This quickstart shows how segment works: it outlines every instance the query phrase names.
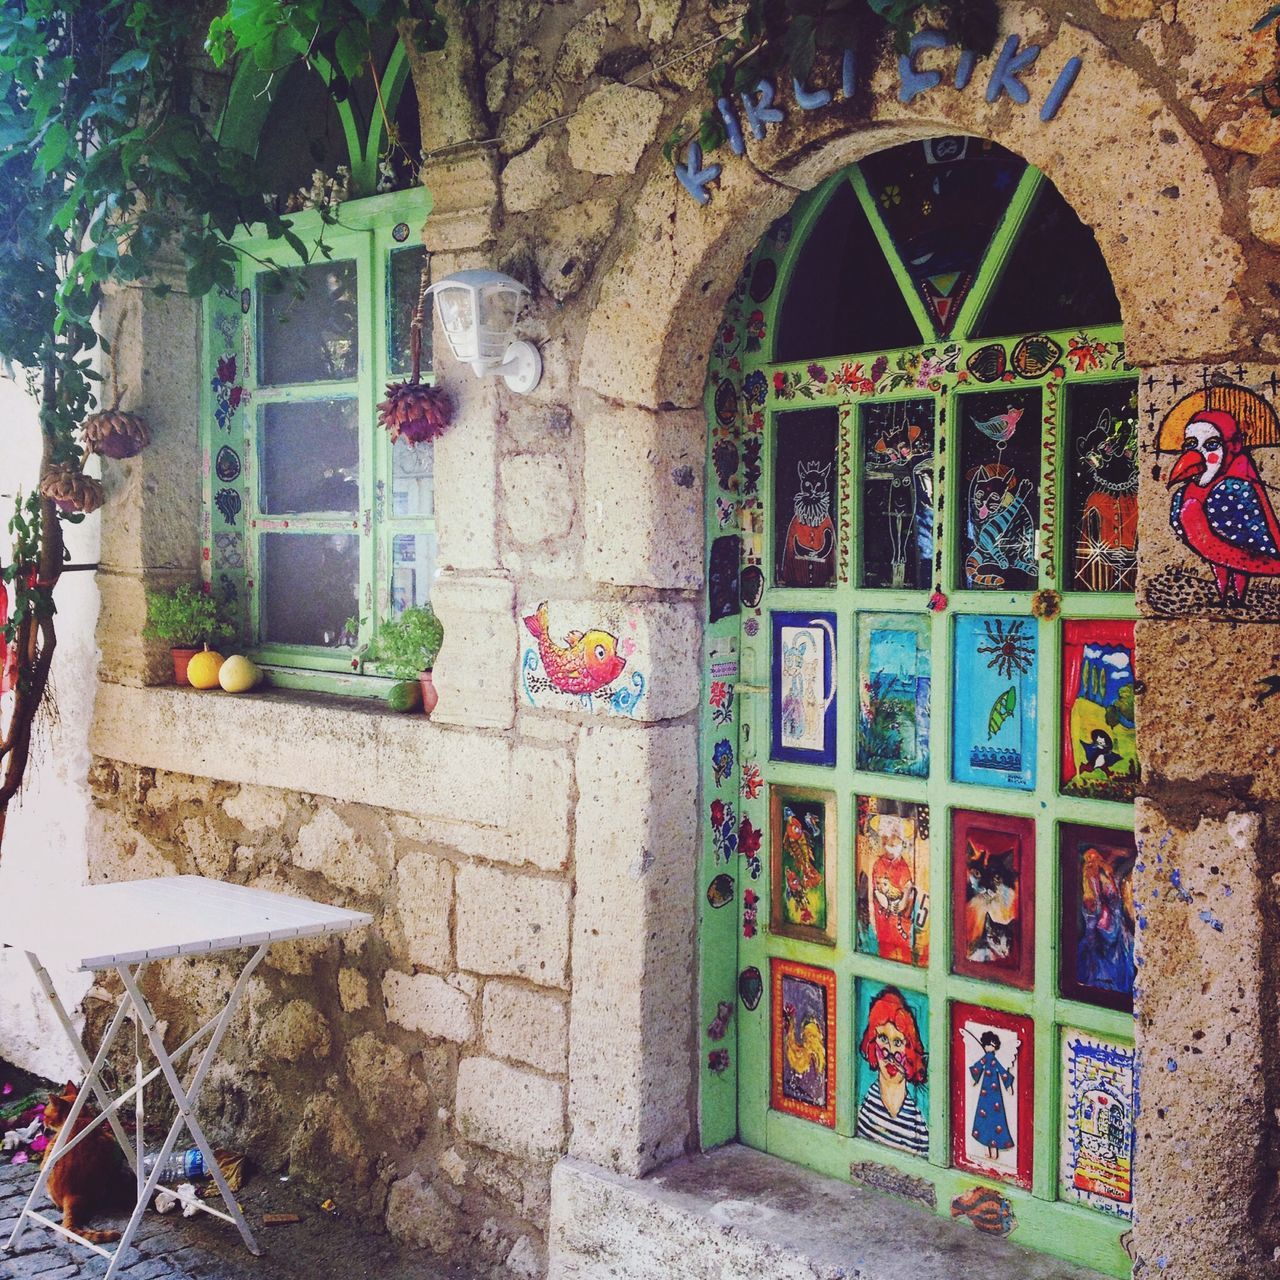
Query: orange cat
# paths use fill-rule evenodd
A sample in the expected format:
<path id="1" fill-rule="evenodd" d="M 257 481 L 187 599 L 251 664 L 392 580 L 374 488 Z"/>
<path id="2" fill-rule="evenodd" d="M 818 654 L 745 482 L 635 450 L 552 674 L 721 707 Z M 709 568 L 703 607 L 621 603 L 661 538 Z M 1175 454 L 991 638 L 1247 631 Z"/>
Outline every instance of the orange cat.
<path id="1" fill-rule="evenodd" d="M 122 1176 L 124 1156 L 105 1122 L 53 1165 L 47 1185 L 48 1196 L 62 1212 L 62 1226 L 96 1244 L 119 1240 L 120 1232 L 113 1230 L 98 1231 L 86 1229 L 81 1223 L 101 1211 L 121 1207 L 128 1202 Z M 47 1162 L 53 1150 L 58 1132 L 62 1129 L 78 1094 L 78 1086 L 68 1081 L 60 1095 L 51 1095 L 44 1110 L 44 1123 L 54 1136 L 42 1159 Z M 81 1132 L 96 1115 L 87 1104 L 77 1119 L 72 1136 Z"/>

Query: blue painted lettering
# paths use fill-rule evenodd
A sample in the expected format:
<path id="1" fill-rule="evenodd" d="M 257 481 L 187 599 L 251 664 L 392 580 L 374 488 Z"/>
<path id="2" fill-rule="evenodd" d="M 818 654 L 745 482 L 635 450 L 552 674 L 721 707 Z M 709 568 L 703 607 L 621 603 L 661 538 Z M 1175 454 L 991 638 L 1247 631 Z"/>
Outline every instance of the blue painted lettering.
<path id="1" fill-rule="evenodd" d="M 1040 45 L 1029 45 L 1019 53 L 1018 48 L 1021 39 L 1015 34 L 1009 36 L 1001 50 L 987 88 L 985 97 L 988 103 L 995 103 L 1003 93 L 1008 93 L 1012 100 L 1024 106 L 1030 99 L 1029 91 L 1017 77 L 1032 66 L 1040 53 Z"/>
<path id="2" fill-rule="evenodd" d="M 955 76 L 954 85 L 957 90 L 964 90 L 970 82 L 977 62 L 977 55 L 973 50 L 962 50 L 958 63 Z"/>
<path id="3" fill-rule="evenodd" d="M 740 156 L 745 153 L 745 145 L 740 126 L 729 99 L 723 97 L 718 99 L 716 105 L 725 127 L 728 140 L 733 153 Z"/>
<path id="4" fill-rule="evenodd" d="M 719 163 L 703 167 L 703 154 L 700 144 L 696 141 L 690 141 L 686 151 L 686 164 L 675 164 L 675 172 L 682 186 L 699 204 L 707 204 L 711 198 L 705 187 L 720 175 L 722 167 Z"/>
<path id="5" fill-rule="evenodd" d="M 941 73 L 937 71 L 920 71 L 914 66 L 915 57 L 925 49 L 943 49 L 948 43 L 946 37 L 940 32 L 925 30 L 912 36 L 908 53 L 899 57 L 898 64 L 900 82 L 899 99 L 902 103 L 909 103 L 917 96 L 937 86 L 941 81 Z"/>
<path id="6" fill-rule="evenodd" d="M 856 58 L 855 49 L 847 48 L 843 51 L 842 62 L 842 78 L 841 91 L 843 98 L 847 100 L 852 98 L 856 90 Z"/>
<path id="7" fill-rule="evenodd" d="M 1071 89 L 1082 67 L 1082 59 L 1077 56 L 1071 58 L 1064 67 L 1048 96 L 1040 113 L 1040 120 L 1046 123 L 1054 119 Z"/>
<path id="8" fill-rule="evenodd" d="M 807 91 L 799 79 L 793 77 L 792 82 L 793 91 L 797 104 L 802 110 L 809 111 L 814 110 L 829 104 L 832 100 L 832 95 L 830 91 L 825 89 Z"/>
<path id="9" fill-rule="evenodd" d="M 773 106 L 775 94 L 774 86 L 770 82 L 761 79 L 756 86 L 756 98 L 754 102 L 748 93 L 740 94 L 747 122 L 753 137 L 757 140 L 764 140 L 767 124 L 780 124 L 784 118 L 781 110 Z"/>

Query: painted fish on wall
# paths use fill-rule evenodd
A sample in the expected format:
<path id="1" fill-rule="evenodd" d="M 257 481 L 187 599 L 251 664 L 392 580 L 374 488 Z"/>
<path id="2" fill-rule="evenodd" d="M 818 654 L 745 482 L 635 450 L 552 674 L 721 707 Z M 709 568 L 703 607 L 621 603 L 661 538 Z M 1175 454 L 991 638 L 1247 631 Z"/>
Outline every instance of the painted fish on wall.
<path id="1" fill-rule="evenodd" d="M 525 626 L 537 641 L 541 660 L 550 686 L 562 692 L 579 695 L 596 693 L 616 680 L 626 665 L 626 659 L 618 655 L 618 638 L 604 630 L 572 631 L 567 634 L 563 646 L 556 643 L 549 634 L 547 604 L 540 604 L 535 614 L 524 618 Z"/>

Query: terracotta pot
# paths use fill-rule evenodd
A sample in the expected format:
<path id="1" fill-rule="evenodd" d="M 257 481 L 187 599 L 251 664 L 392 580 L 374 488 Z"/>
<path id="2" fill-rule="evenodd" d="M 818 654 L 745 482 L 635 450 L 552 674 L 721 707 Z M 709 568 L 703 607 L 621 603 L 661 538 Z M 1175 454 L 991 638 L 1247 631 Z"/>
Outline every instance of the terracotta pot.
<path id="1" fill-rule="evenodd" d="M 420 672 L 419 681 L 422 693 L 424 715 L 429 717 L 437 705 L 439 696 L 434 686 L 432 669 Z"/>
<path id="2" fill-rule="evenodd" d="M 175 683 L 181 685 L 189 685 L 187 670 L 191 658 L 201 650 L 194 648 L 180 648 L 176 647 L 171 649 L 174 671 Z"/>

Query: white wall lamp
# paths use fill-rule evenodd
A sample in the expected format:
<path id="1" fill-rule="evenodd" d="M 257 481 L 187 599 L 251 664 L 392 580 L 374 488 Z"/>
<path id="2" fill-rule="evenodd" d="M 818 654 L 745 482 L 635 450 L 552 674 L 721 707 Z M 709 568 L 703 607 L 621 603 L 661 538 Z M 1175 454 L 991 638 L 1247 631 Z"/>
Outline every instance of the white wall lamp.
<path id="1" fill-rule="evenodd" d="M 501 374 L 510 390 L 525 395 L 538 385 L 542 372 L 542 359 L 535 345 L 514 337 L 516 323 L 524 298 L 530 291 L 524 284 L 500 272 L 476 269 L 459 272 L 433 284 L 426 291 L 434 297 L 436 309 L 455 358 L 470 365 L 479 378 L 492 373 Z"/>

